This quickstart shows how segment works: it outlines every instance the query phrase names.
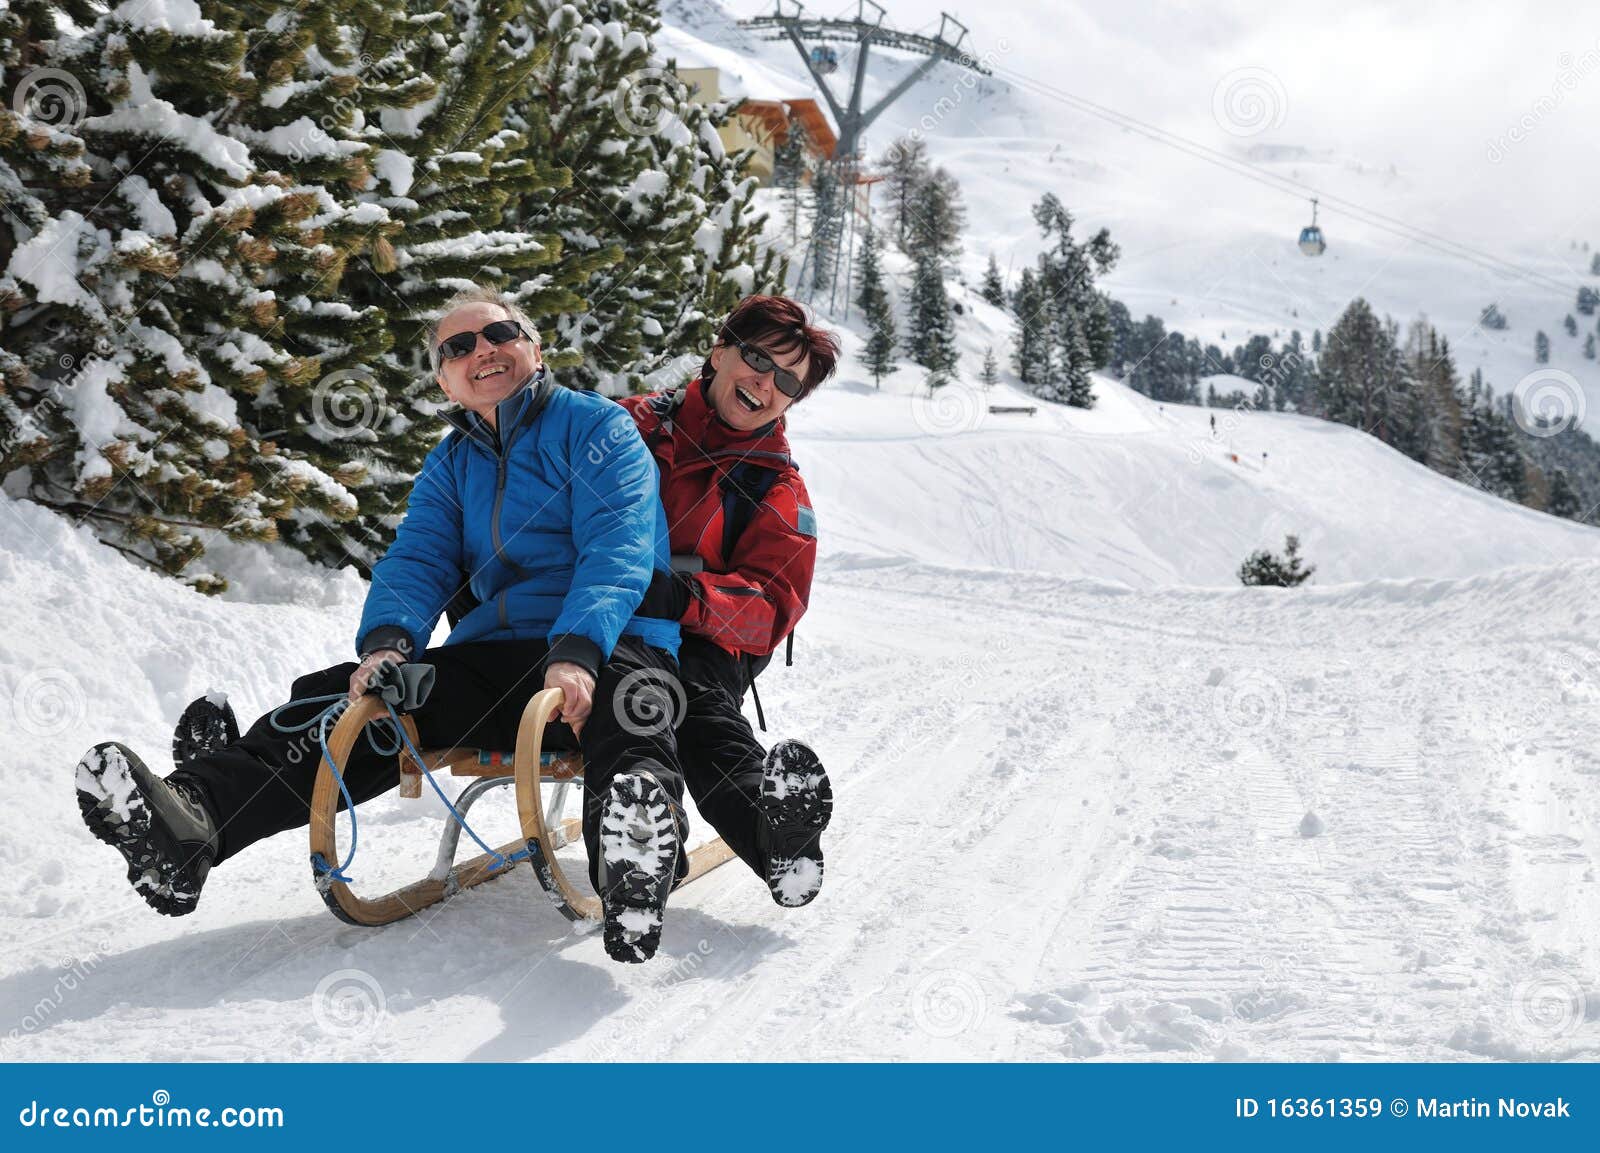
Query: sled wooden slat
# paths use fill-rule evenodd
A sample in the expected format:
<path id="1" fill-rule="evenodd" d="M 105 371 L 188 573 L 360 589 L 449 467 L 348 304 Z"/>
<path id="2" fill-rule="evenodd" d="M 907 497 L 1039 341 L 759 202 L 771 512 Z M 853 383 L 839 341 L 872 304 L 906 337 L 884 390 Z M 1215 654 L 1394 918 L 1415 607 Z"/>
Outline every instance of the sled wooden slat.
<path id="1" fill-rule="evenodd" d="M 720 837 L 699 846 L 690 851 L 690 867 L 688 873 L 674 886 L 677 888 L 690 883 L 717 867 L 733 859 L 736 854 Z"/>
<path id="2" fill-rule="evenodd" d="M 520 722 L 513 764 L 480 764 L 478 749 L 422 750 L 422 766 L 404 749 L 400 755 L 401 796 L 420 795 L 421 773 L 448 768 L 454 776 L 514 777 L 523 838 L 498 847 L 501 859 L 526 850 L 540 884 L 565 916 L 573 921 L 601 918 L 599 898 L 572 886 L 556 856 L 556 849 L 582 839 L 581 819 L 570 817 L 551 829 L 546 822 L 541 785 L 574 782 L 582 777 L 582 758 L 575 753 L 558 754 L 547 764 L 540 765 L 544 730 L 562 706 L 560 689 L 545 689 L 530 699 Z M 317 875 L 317 886 L 329 908 L 345 922 L 376 927 L 406 918 L 455 894 L 510 871 L 514 864 L 494 865 L 495 854 L 484 853 L 454 865 L 446 878 L 430 876 L 377 898 L 359 898 L 348 883 Z M 336 777 L 326 762 L 320 760 L 311 803 L 310 850 L 330 866 L 339 862 L 335 824 L 341 796 Z M 327 740 L 334 763 L 344 765 L 367 724 L 389 717 L 381 699 L 368 694 L 346 710 Z M 693 849 L 688 873 L 677 885 L 685 885 L 733 858 L 733 852 L 720 838 Z M 400 718 L 413 745 L 419 740 L 414 723 L 408 715 Z"/>
<path id="3" fill-rule="evenodd" d="M 489 763 L 481 763 L 481 751 L 471 748 L 453 748 L 449 749 L 423 751 L 423 763 L 420 767 L 407 749 L 402 751 L 402 774 L 416 777 L 419 786 L 421 772 L 447 770 L 455 777 L 486 777 L 511 776 L 514 772 L 513 756 L 507 754 Z M 581 778 L 583 770 L 581 755 L 573 753 L 551 753 L 551 762 L 543 766 L 541 776 L 546 783 Z"/>

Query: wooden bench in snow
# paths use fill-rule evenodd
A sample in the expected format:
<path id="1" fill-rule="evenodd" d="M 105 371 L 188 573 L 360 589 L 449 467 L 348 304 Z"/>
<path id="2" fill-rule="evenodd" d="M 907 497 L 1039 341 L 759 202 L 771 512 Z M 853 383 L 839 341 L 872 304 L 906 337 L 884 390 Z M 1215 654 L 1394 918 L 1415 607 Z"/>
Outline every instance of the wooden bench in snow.
<path id="1" fill-rule="evenodd" d="M 1037 406 L 1027 405 L 989 405 L 987 411 L 991 414 L 1001 415 L 1014 414 L 1035 415 Z"/>
<path id="2" fill-rule="evenodd" d="M 571 786 L 583 784 L 583 763 L 578 752 L 543 752 L 544 727 L 560 712 L 563 691 L 555 687 L 535 694 L 523 712 L 514 753 L 469 749 L 423 750 L 421 766 L 404 748 L 400 754 L 400 797 L 421 797 L 422 773 L 448 769 L 452 775 L 477 778 L 455 800 L 455 810 L 463 818 L 478 798 L 495 787 L 515 785 L 522 837 L 457 865 L 455 855 L 462 828 L 460 821 L 446 820 L 434 869 L 423 879 L 379 898 L 356 897 L 349 884 L 313 868 L 318 889 L 331 911 L 347 924 L 377 926 L 400 920 L 514 868 L 513 854 L 525 854 L 550 899 L 570 921 L 602 919 L 599 899 L 574 887 L 561 868 L 555 851 L 582 838 L 581 819 L 561 817 Z M 335 819 L 342 799 L 337 781 L 325 758 L 320 764 L 311 803 L 310 844 L 313 860 L 338 861 Z M 370 693 L 346 710 L 328 738 L 328 750 L 335 763 L 342 766 L 368 723 L 389 718 L 380 697 Z M 691 850 L 689 872 L 677 885 L 689 883 L 731 859 L 734 853 L 720 838 Z M 411 717 L 400 717 L 413 745 L 419 739 Z M 542 789 L 551 789 L 547 802 Z"/>

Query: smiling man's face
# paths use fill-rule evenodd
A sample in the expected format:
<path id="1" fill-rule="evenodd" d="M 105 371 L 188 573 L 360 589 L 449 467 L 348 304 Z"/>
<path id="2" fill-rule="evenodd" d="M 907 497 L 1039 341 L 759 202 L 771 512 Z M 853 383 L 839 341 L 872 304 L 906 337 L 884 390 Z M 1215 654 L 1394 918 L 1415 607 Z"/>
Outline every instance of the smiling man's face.
<path id="1" fill-rule="evenodd" d="M 755 431 L 783 414 L 793 401 L 775 387 L 772 372 L 758 373 L 744 362 L 737 345 L 719 345 L 713 349 L 710 359 L 714 372 L 708 391 L 709 400 L 717 414 L 724 422 L 741 431 Z M 788 369 L 804 381 L 810 358 L 803 346 L 790 352 L 771 354 L 777 367 Z"/>
<path id="2" fill-rule="evenodd" d="M 479 331 L 489 324 L 510 319 L 504 308 L 491 303 L 473 303 L 457 309 L 444 318 L 435 335 L 436 344 L 462 332 L 479 333 L 475 349 L 466 356 L 441 361 L 437 380 L 448 398 L 492 422 L 495 406 L 529 378 L 541 365 L 540 347 L 524 336 L 500 345 L 493 344 Z"/>

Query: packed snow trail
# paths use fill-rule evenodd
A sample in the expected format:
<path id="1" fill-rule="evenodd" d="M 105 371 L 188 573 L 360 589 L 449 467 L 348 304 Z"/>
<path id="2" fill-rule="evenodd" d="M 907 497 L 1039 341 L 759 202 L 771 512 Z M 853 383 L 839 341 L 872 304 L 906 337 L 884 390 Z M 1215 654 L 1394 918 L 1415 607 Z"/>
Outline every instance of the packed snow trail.
<path id="1" fill-rule="evenodd" d="M 296 675 L 346 659 L 366 586 L 285 554 L 217 546 L 207 556 L 237 580 L 227 599 L 207 598 L 134 565 L 55 514 L 0 494 L 0 775 L 8 791 L 0 825 L 0 1044 L 15 1059 L 801 1059 L 805 1058 L 1396 1059 L 1600 1056 L 1600 930 L 1596 929 L 1600 751 L 1585 726 L 1600 699 L 1600 659 L 1591 607 L 1600 577 L 1600 533 L 1507 504 L 1429 473 L 1356 431 L 1291 416 L 1230 413 L 1214 445 L 1206 410 L 1156 405 L 1105 379 L 1092 412 L 1042 406 L 1036 417 L 988 420 L 969 392 L 933 405 L 910 393 L 864 388 L 847 333 L 844 376 L 796 412 L 794 442 L 822 519 L 822 557 L 792 669 L 775 662 L 760 685 L 772 733 L 811 742 L 830 771 L 836 799 L 823 892 L 810 907 L 787 911 L 736 861 L 673 896 L 657 960 L 621 967 L 555 913 L 525 868 L 399 924 L 362 930 L 335 921 L 312 890 L 303 833 L 258 843 L 213 873 L 193 916 L 161 919 L 127 888 L 122 861 L 82 827 L 71 768 L 93 742 L 119 738 L 159 765 L 184 705 L 212 688 L 228 691 L 243 725 L 284 700 Z M 382 893 L 429 870 L 446 810 L 429 794 L 363 806 L 357 891 Z M 1247 549 L 1275 543 L 1297 530 L 1319 574 L 1302 590 L 1240 590 L 1231 572 Z M 516 835 L 507 792 L 473 808 L 473 828 L 496 845 Z"/>
<path id="2" fill-rule="evenodd" d="M 164 750 L 163 705 L 147 697 L 140 717 L 102 714 L 101 690 L 127 715 L 123 646 L 160 648 L 116 619 L 129 605 L 103 587 L 109 617 L 97 621 L 69 590 L 41 587 L 49 564 L 94 585 L 121 572 L 126 600 L 171 623 L 176 605 L 213 618 L 187 673 L 244 690 L 235 694 L 248 722 L 287 670 L 245 675 L 267 650 L 248 635 L 260 606 L 220 605 L 141 573 L 36 508 L 3 506 L 11 534 L 18 521 L 58 538 L 54 559 L 23 556 L 0 565 L 10 605 L 38 601 L 5 644 L 27 643 L 38 623 L 60 631 L 47 657 L 70 662 L 79 641 L 103 636 L 105 681 L 74 665 L 90 696 L 71 728 L 48 738 L 6 740 L 5 868 L 22 882 L 6 902 L 0 1013 L 11 1024 L 6 1056 L 25 1059 L 1592 1058 L 1600 1054 L 1594 918 L 1600 759 L 1573 723 L 1600 698 L 1600 651 L 1586 638 L 1586 616 L 1600 566 L 1592 561 L 1451 581 L 1269 590 L 1131 592 L 1078 579 L 845 558 L 824 564 L 793 669 L 776 671 L 763 695 L 777 732 L 805 734 L 830 766 L 837 794 L 826 885 L 810 907 L 787 912 L 736 862 L 675 896 L 657 962 L 634 969 L 609 963 L 596 936 L 574 932 L 548 905 L 526 869 L 404 922 L 374 931 L 335 922 L 314 894 L 297 834 L 256 845 L 209 879 L 199 910 L 182 921 L 154 917 L 126 887 L 120 862 L 80 828 L 69 784 L 72 761 L 92 737 L 116 730 L 153 756 Z M 384 798 L 363 810 L 363 889 L 421 874 L 438 834 L 437 803 Z M 273 607 L 281 646 L 338 611 Z M 474 820 L 491 840 L 511 831 L 510 801 L 485 800 Z M 14 707 L 38 710 L 47 685 L 8 686 Z"/>

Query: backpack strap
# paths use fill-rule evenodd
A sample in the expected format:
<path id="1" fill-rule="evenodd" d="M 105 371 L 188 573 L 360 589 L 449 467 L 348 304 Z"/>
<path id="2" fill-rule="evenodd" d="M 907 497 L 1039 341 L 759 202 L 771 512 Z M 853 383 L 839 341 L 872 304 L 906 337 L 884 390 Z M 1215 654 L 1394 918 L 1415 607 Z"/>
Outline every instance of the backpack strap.
<path id="1" fill-rule="evenodd" d="M 751 461 L 742 461 L 726 471 L 720 483 L 723 494 L 723 531 L 722 554 L 725 561 L 731 558 L 733 547 L 754 516 L 756 511 L 779 476 L 779 471 L 772 467 Z"/>
<path id="2" fill-rule="evenodd" d="M 663 441 L 670 438 L 673 432 L 673 417 L 686 398 L 686 392 L 682 386 L 649 397 L 645 403 L 657 419 L 657 426 L 645 440 L 653 457 L 656 447 Z"/>
<path id="3" fill-rule="evenodd" d="M 731 557 L 732 549 L 779 476 L 780 469 L 746 459 L 733 466 L 723 478 L 723 556 L 725 560 Z M 753 697 L 761 730 L 766 731 L 764 717 L 754 680 L 771 660 L 770 656 L 756 658 L 744 653 L 741 662 L 747 685 Z M 793 631 L 787 637 L 786 667 L 793 664 Z"/>

